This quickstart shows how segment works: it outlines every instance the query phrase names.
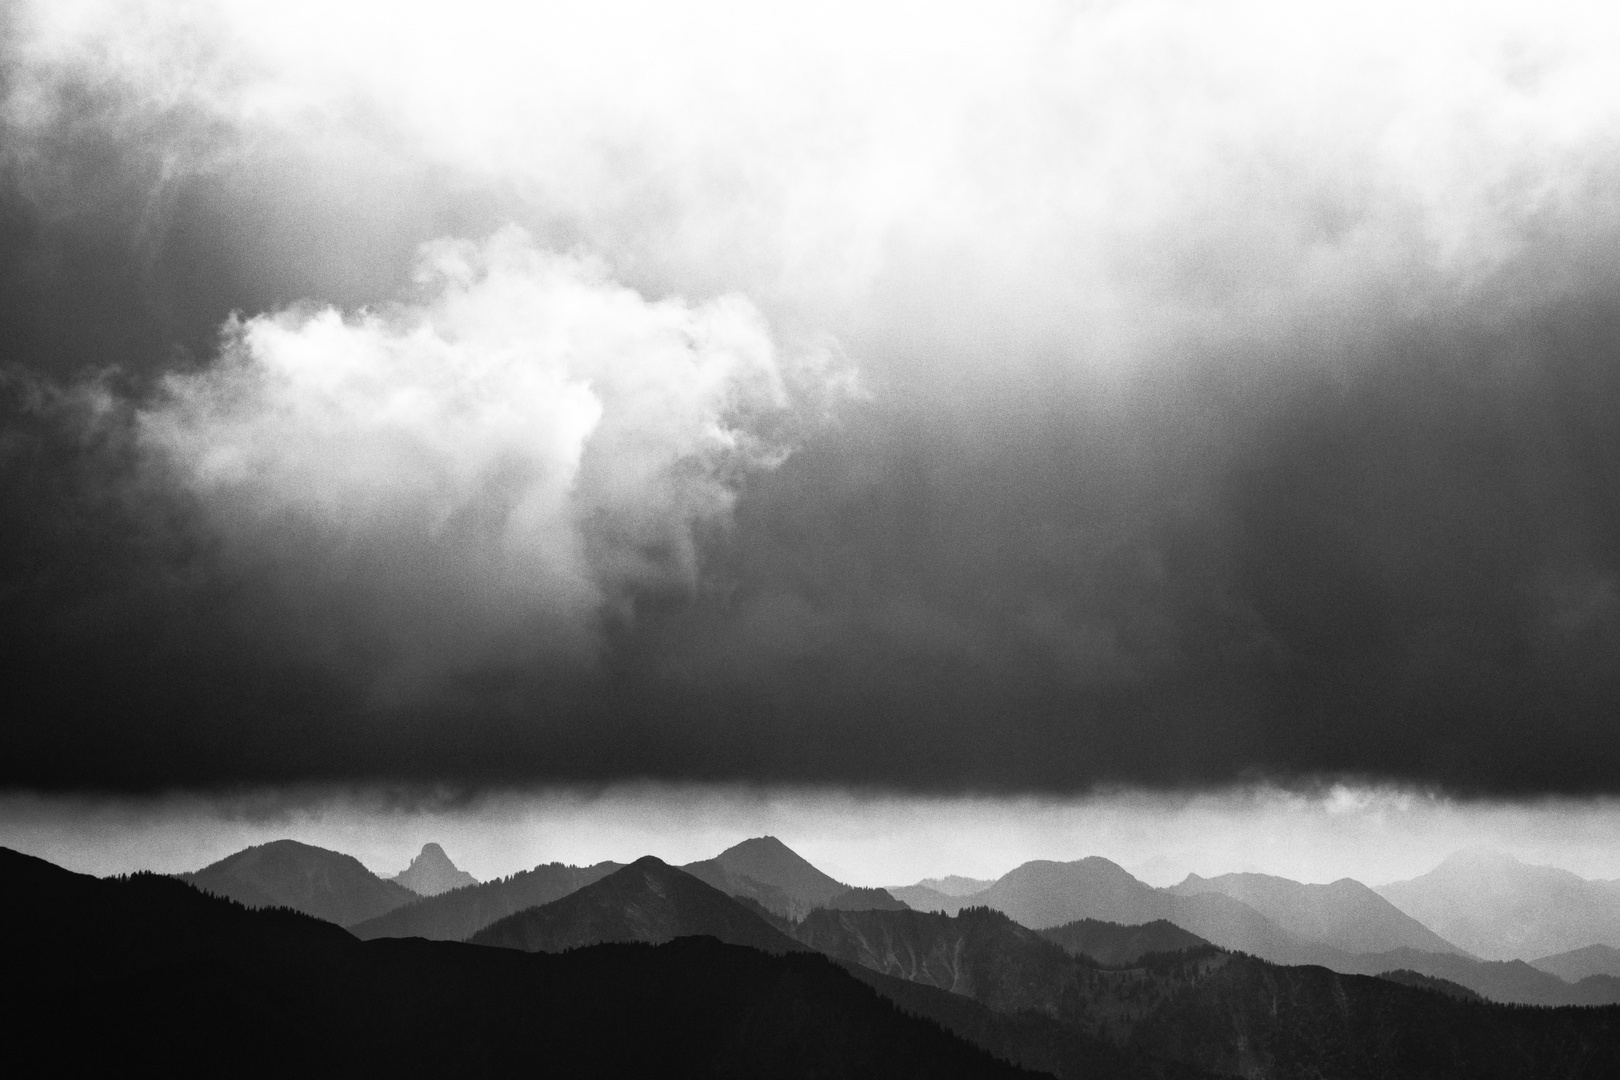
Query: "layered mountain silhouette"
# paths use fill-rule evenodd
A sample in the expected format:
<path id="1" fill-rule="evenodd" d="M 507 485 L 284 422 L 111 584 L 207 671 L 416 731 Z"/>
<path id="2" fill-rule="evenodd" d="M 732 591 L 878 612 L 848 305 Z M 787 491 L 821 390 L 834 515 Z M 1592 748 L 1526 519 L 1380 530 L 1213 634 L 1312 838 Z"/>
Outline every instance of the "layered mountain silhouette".
<path id="1" fill-rule="evenodd" d="M 1579 1005 L 1606 1005 L 1620 1003 L 1620 979 L 1602 975 L 1591 976 L 1573 985 L 1549 973 L 1541 971 L 1522 961 L 1484 961 L 1456 954 L 1436 954 L 1407 948 L 1376 954 L 1336 954 L 1334 970 L 1358 974 L 1382 974 L 1395 970 L 1408 970 L 1461 985 L 1494 1002 L 1512 1004 L 1552 1006 Z"/>
<path id="2" fill-rule="evenodd" d="M 800 950 L 800 945 L 729 896 L 683 870 L 671 867 L 653 856 L 647 856 L 560 899 L 501 919 L 470 937 L 471 943 L 534 952 L 555 952 L 603 942 L 666 942 L 682 936 L 702 935 L 772 953 Z"/>
<path id="3" fill-rule="evenodd" d="M 1472 954 L 1493 960 L 1534 959 L 1599 944 L 1620 947 L 1620 881 L 1590 881 L 1566 870 L 1526 864 L 1509 855 L 1494 851 L 1474 850 L 1455 853 L 1426 875 L 1380 887 L 1376 891 L 1398 908 Z"/>
<path id="4" fill-rule="evenodd" d="M 279 840 L 243 850 L 180 878 L 206 892 L 233 900 L 248 907 L 285 907 L 343 926 L 362 922 L 418 900 L 418 895 L 401 885 L 378 877 L 351 856 L 290 840 Z"/>
<path id="5" fill-rule="evenodd" d="M 949 875 L 944 877 L 924 879 L 915 884 L 946 895 L 962 897 L 970 896 L 987 888 L 994 883 L 992 879 L 978 879 L 956 875 Z"/>
<path id="6" fill-rule="evenodd" d="M 1517 1010 L 1469 999 L 1469 992 L 1410 972 L 1379 978 L 1339 974 L 1320 967 L 1284 967 L 1205 946 L 1179 952 L 1145 954 L 1134 963 L 1106 967 L 1084 955 L 1074 955 L 989 908 L 970 908 L 955 917 L 923 912 L 815 912 L 799 926 L 799 938 L 848 963 L 972 998 L 1003 1015 L 1046 1020 L 1117 1047 L 1128 1062 L 1170 1064 L 1247 1077 L 1603 1077 L 1620 1063 L 1620 1010 Z M 1043 1037 L 1034 1031 L 1022 1036 L 1035 1050 L 1001 1050 L 1017 1060 L 1031 1060 Z M 1062 1076 L 1129 1075 L 1059 1066 L 1052 1070 Z"/>
<path id="7" fill-rule="evenodd" d="M 477 880 L 470 874 L 457 868 L 438 843 L 426 843 L 407 869 L 391 879 L 419 896 L 433 897 L 457 888 L 477 884 Z"/>
<path id="8" fill-rule="evenodd" d="M 834 896 L 822 906 L 834 910 L 909 910 L 908 906 L 883 888 L 851 887 Z"/>
<path id="9" fill-rule="evenodd" d="M 1166 920 L 1222 948 L 1241 951 L 1283 963 L 1295 962 L 1304 942 L 1241 901 L 1216 892 L 1182 896 L 1148 886 L 1111 861 L 1096 856 L 1071 862 L 1031 861 L 1016 868 L 973 897 L 971 902 L 1000 910 L 1025 926 L 1040 930 L 1086 919 L 1127 924 Z"/>
<path id="10" fill-rule="evenodd" d="M 1482 995 L 1459 984 L 1406 969 L 1383 972 L 1378 978 L 1404 985 L 1435 991 L 1466 1001 L 1482 1002 L 1486 1000 Z"/>
<path id="11" fill-rule="evenodd" d="M 746 840 L 727 849 L 714 858 L 685 865 L 682 869 L 728 895 L 750 897 L 772 912 L 790 919 L 799 919 L 816 907 L 824 907 L 851 888 L 822 872 L 775 837 L 767 836 Z"/>
<path id="12" fill-rule="evenodd" d="M 21 932 L 8 944 L 0 1000 L 8 1027 L 7 1057 L 61 1075 L 357 1076 L 422 1077 L 514 1075 L 538 1071 L 569 1077 L 682 1076 L 705 1077 L 995 1078 L 1027 1076 L 925 1020 L 906 1014 L 828 959 L 804 951 L 780 956 L 699 937 L 662 945 L 602 945 L 558 955 L 533 955 L 445 942 L 385 940 L 362 942 L 329 923 L 286 910 L 253 910 L 155 874 L 100 881 L 0 848 L 0 915 Z"/>
<path id="13" fill-rule="evenodd" d="M 941 878 L 925 878 L 910 886 L 890 886 L 887 891 L 915 910 L 940 911 L 954 915 L 964 906 L 970 906 L 972 897 L 994 884 L 994 880 L 978 879 L 956 875 L 949 875 Z"/>
<path id="14" fill-rule="evenodd" d="M 1375 975 L 1402 969 L 1457 983 L 1493 1001 L 1518 1004 L 1579 1005 L 1620 1003 L 1620 987 L 1601 977 L 1575 986 L 1522 962 L 1490 963 L 1468 956 L 1391 906 L 1379 903 L 1355 882 L 1316 887 L 1264 875 L 1230 875 L 1215 879 L 1189 879 L 1193 892 L 1150 887 L 1107 859 L 1094 857 L 1070 862 L 1035 861 L 1021 865 L 964 902 L 1001 910 L 1023 925 L 1043 930 L 1087 919 L 1133 926 L 1161 919 L 1222 948 L 1246 953 L 1279 965 L 1318 965 L 1342 974 Z M 1355 952 L 1298 931 L 1320 934 L 1364 947 L 1402 939 L 1429 943 L 1431 948 L 1407 946 Z M 1222 888 L 1244 893 L 1290 924 L 1288 928 Z"/>
<path id="15" fill-rule="evenodd" d="M 1181 896 L 1221 893 L 1245 903 L 1288 932 L 1303 940 L 1319 942 L 1352 953 L 1372 953 L 1407 948 L 1442 953 L 1464 952 L 1389 902 L 1369 887 L 1348 877 L 1328 884 L 1305 884 L 1276 876 L 1254 873 L 1234 873 L 1206 879 L 1194 874 L 1166 891 Z"/>
<path id="16" fill-rule="evenodd" d="M 914 910 L 933 912 L 955 915 L 965 907 L 974 906 L 976 894 L 952 894 L 936 889 L 924 882 L 911 886 L 889 886 L 887 892 Z"/>
<path id="17" fill-rule="evenodd" d="M 532 907 L 550 903 L 623 868 L 624 863 L 604 862 L 582 868 L 558 863 L 547 864 L 504 878 L 458 889 L 395 910 L 349 927 L 361 939 L 416 937 L 445 941 L 462 941 L 500 919 Z"/>
<path id="18" fill-rule="evenodd" d="M 362 939 L 417 936 L 437 940 L 464 940 L 507 916 L 557 900 L 624 867 L 622 863 L 604 862 L 585 868 L 553 863 L 500 880 L 454 890 L 350 927 Z M 727 895 L 757 903 L 771 918 L 793 920 L 817 906 L 852 908 L 904 908 L 903 904 L 883 889 L 851 888 L 828 876 L 773 837 L 761 837 L 735 845 L 714 858 L 680 868 Z"/>
<path id="19" fill-rule="evenodd" d="M 835 958 L 887 974 L 967 996 L 1003 1013 L 1036 1012 L 1072 1024 L 1091 1035 L 1119 1038 L 1181 988 L 1183 980 L 1119 977 L 1102 972 L 1096 961 L 1069 953 L 1046 938 L 989 908 L 971 908 L 954 917 L 937 913 L 874 911 L 853 912 L 818 910 L 801 923 L 796 934 L 801 941 Z M 1207 946 L 1192 963 L 1223 963 L 1227 955 Z"/>
<path id="20" fill-rule="evenodd" d="M 1593 976 L 1605 976 L 1620 977 L 1620 950 L 1607 945 L 1594 945 L 1541 958 L 1530 963 L 1536 969 L 1552 974 L 1568 982 L 1575 983 Z"/>
<path id="21" fill-rule="evenodd" d="M 1143 924 L 1127 925 L 1091 919 L 1084 919 L 1041 931 L 1042 936 L 1058 945 L 1070 953 L 1084 955 L 1106 966 L 1132 963 L 1149 954 L 1178 952 L 1207 946 L 1209 942 L 1165 920 L 1156 920 Z"/>

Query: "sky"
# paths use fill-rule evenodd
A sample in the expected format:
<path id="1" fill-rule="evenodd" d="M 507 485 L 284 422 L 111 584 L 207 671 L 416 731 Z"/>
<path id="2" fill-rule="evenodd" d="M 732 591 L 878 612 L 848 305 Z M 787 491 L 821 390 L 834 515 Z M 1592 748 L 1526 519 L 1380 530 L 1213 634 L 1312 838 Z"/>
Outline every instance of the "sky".
<path id="1" fill-rule="evenodd" d="M 1272 792 L 1360 791 L 1446 801 L 1491 836 L 1493 813 L 1603 823 L 1620 776 L 1620 423 L 1619 311 L 1620 21 L 1603 4 L 1174 2 L 757 4 L 165 3 L 24 0 L 0 12 L 0 642 L 10 669 L 0 771 L 17 826 L 109 805 L 141 822 L 168 805 L 392 791 L 425 814 L 435 791 L 560 807 L 578 790 L 697 791 L 745 824 L 772 822 L 726 792 L 777 791 L 861 815 L 866 795 L 1012 821 L 1064 847 L 1027 807 L 1113 808 L 1161 828 L 1187 798 L 1217 798 L 1266 823 Z M 1179 858 L 1176 843 L 1118 846 L 1122 859 Z"/>

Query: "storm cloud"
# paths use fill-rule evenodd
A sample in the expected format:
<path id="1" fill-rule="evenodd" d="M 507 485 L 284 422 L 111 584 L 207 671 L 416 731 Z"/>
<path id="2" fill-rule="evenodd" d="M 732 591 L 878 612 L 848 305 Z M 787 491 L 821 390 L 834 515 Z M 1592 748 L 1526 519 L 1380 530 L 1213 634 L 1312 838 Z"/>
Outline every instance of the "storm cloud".
<path id="1" fill-rule="evenodd" d="M 1620 764 L 1620 423 L 1616 25 L 1599 7 L 1190 5 L 1142 2 L 982 11 L 897 4 L 764 15 L 749 5 L 443 11 L 338 5 L 313 37 L 295 5 L 33 5 L 13 16 L 6 56 L 3 244 L 5 649 L 18 673 L 0 780 L 11 786 L 141 789 L 250 782 L 416 780 L 485 785 L 640 777 L 1015 792 L 1358 778 L 1500 794 L 1613 791 Z"/>

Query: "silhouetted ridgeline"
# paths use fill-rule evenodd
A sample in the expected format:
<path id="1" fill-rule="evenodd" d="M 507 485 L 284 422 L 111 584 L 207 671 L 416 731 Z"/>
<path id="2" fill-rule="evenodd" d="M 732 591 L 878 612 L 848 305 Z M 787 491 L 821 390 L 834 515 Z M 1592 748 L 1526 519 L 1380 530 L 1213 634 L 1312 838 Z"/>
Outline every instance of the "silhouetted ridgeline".
<path id="1" fill-rule="evenodd" d="M 378 877 L 352 856 L 286 839 L 247 848 L 181 878 L 211 894 L 231 899 L 250 907 L 284 906 L 345 927 L 419 901 L 419 896 L 402 885 Z"/>
<path id="2" fill-rule="evenodd" d="M 684 939 L 665 946 L 611 945 L 548 956 L 422 940 L 359 941 L 336 926 L 284 910 L 253 911 L 158 875 L 99 881 L 0 848 L 0 910 L 17 932 L 7 945 L 1 1005 L 8 1026 L 7 1057 L 42 1063 L 41 1072 L 65 1075 L 148 1073 L 220 1076 L 496 1076 L 538 1072 L 559 1076 L 688 1076 L 1011 1077 L 1022 1074 L 920 1019 L 907 1016 L 826 959 L 806 953 L 775 956 L 706 939 Z"/>
<path id="3" fill-rule="evenodd" d="M 418 939 L 361 941 L 337 927 L 285 909 L 251 910 L 154 874 L 100 882 L 0 849 L 0 914 L 24 931 L 8 941 L 0 1002 L 11 1055 L 52 1054 L 52 1072 L 415 1076 L 494 1075 L 538 1071 L 567 1076 L 1015 1076 L 985 1051 L 1068 1080 L 1190 1080 L 1218 1075 L 1274 1080 L 1611 1078 L 1620 1074 L 1620 1008 L 1540 1009 L 1477 1003 L 1417 976 L 1363 977 L 1315 967 L 1281 967 L 1205 945 L 1105 967 L 988 908 L 969 908 L 957 917 L 903 910 L 814 911 L 786 938 L 754 909 L 669 866 L 646 858 L 565 898 L 488 928 L 524 947 L 564 948 L 601 937 L 666 937 L 698 926 L 781 953 L 695 936 L 660 945 L 612 943 L 544 954 Z M 1086 929 L 1106 942 L 1140 928 Z"/>
<path id="4" fill-rule="evenodd" d="M 801 951 L 803 947 L 729 896 L 682 870 L 648 855 L 626 867 L 549 904 L 515 914 L 486 927 L 470 939 L 475 944 L 538 952 L 556 952 L 596 943 L 629 941 L 660 942 L 698 934 L 772 953 Z"/>
<path id="5" fill-rule="evenodd" d="M 1103 967 L 1087 955 L 1075 955 L 991 909 L 969 907 L 956 917 L 920 912 L 815 912 L 800 925 L 800 938 L 839 959 L 937 990 L 946 987 L 1007 1015 L 1046 1018 L 1073 1032 L 1107 1037 L 1133 1062 L 1174 1062 L 1221 1074 L 1260 1078 L 1304 1076 L 1353 1080 L 1364 1077 L 1481 1078 L 1609 1077 L 1620 1075 L 1620 1008 L 1526 1008 L 1460 1000 L 1442 988 L 1416 988 L 1386 979 L 1336 973 L 1318 966 L 1284 967 L 1209 946 L 1143 955 L 1131 966 Z M 996 1031 L 1000 1044 L 953 1025 L 954 1029 L 1029 1065 L 1047 1033 Z M 1055 1065 L 1053 1072 L 1076 1079 L 1097 1073 Z"/>
<path id="6" fill-rule="evenodd" d="M 501 879 L 465 887 L 408 905 L 349 927 L 355 935 L 365 940 L 383 937 L 423 937 L 431 940 L 462 941 L 498 920 L 528 908 L 549 903 L 622 868 L 623 863 L 603 862 L 591 866 L 577 867 L 558 863 L 546 864 Z"/>
<path id="7" fill-rule="evenodd" d="M 1207 946 L 1209 942 L 1165 920 L 1160 920 L 1134 925 L 1125 925 L 1093 919 L 1084 919 L 1041 931 L 1041 935 L 1070 952 L 1085 955 L 1104 965 L 1129 964 L 1148 954 L 1177 952 Z"/>

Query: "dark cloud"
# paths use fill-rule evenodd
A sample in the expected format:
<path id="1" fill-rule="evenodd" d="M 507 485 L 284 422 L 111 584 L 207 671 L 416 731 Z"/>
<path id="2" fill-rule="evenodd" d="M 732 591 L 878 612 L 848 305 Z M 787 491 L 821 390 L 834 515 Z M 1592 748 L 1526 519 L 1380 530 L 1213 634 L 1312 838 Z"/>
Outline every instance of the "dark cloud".
<path id="1" fill-rule="evenodd" d="M 67 62 L 30 68 L 48 109 L 8 110 L 12 151 L 0 161 L 0 340 L 6 342 L 0 444 L 0 641 L 10 672 L 0 786 L 126 790 L 379 780 L 480 785 L 633 778 L 879 785 L 923 790 L 1074 791 L 1102 783 L 1171 787 L 1344 775 L 1493 793 L 1612 791 L 1620 774 L 1620 530 L 1620 312 L 1602 243 L 1612 202 L 1601 156 L 1546 167 L 1580 196 L 1524 214 L 1462 186 L 1455 218 L 1382 193 L 1366 174 L 1328 185 L 1332 155 L 1231 168 L 1195 138 L 1185 175 L 1210 177 L 1204 205 L 1090 233 L 1053 202 L 1054 234 L 1035 236 L 1023 202 L 947 228 L 921 212 L 890 231 L 865 282 L 790 226 L 766 227 L 809 206 L 841 237 L 855 226 L 758 162 L 721 160 L 696 185 L 666 145 L 565 147 L 580 170 L 513 177 L 436 158 L 389 116 L 368 112 L 254 127 L 222 91 L 193 100 L 87 75 Z M 430 378 L 381 387 L 423 393 L 428 417 L 367 473 L 344 401 L 274 366 L 333 306 L 330 341 L 402 355 L 416 319 L 439 319 L 440 357 L 544 353 L 531 333 L 441 319 L 449 291 L 409 279 L 423 243 L 459 236 L 467 260 L 507 220 L 528 228 L 521 266 L 564 267 L 569 290 L 692 361 L 690 378 L 638 364 L 634 341 L 585 379 L 611 422 L 579 441 L 578 460 L 464 426 Z M 780 395 L 702 357 L 737 327 L 760 327 Z M 530 516 L 512 557 L 514 509 L 562 465 L 579 470 L 566 500 Z M 596 205 L 580 195 L 605 159 L 627 174 Z M 548 398 L 521 429 L 540 438 L 561 425 Z M 1110 176 L 1118 206 L 1146 214 L 1129 184 Z M 530 289 L 515 311 L 562 294 Z M 1251 137 L 1221 129 L 1216 151 Z M 435 503 L 411 485 L 431 472 Z"/>

